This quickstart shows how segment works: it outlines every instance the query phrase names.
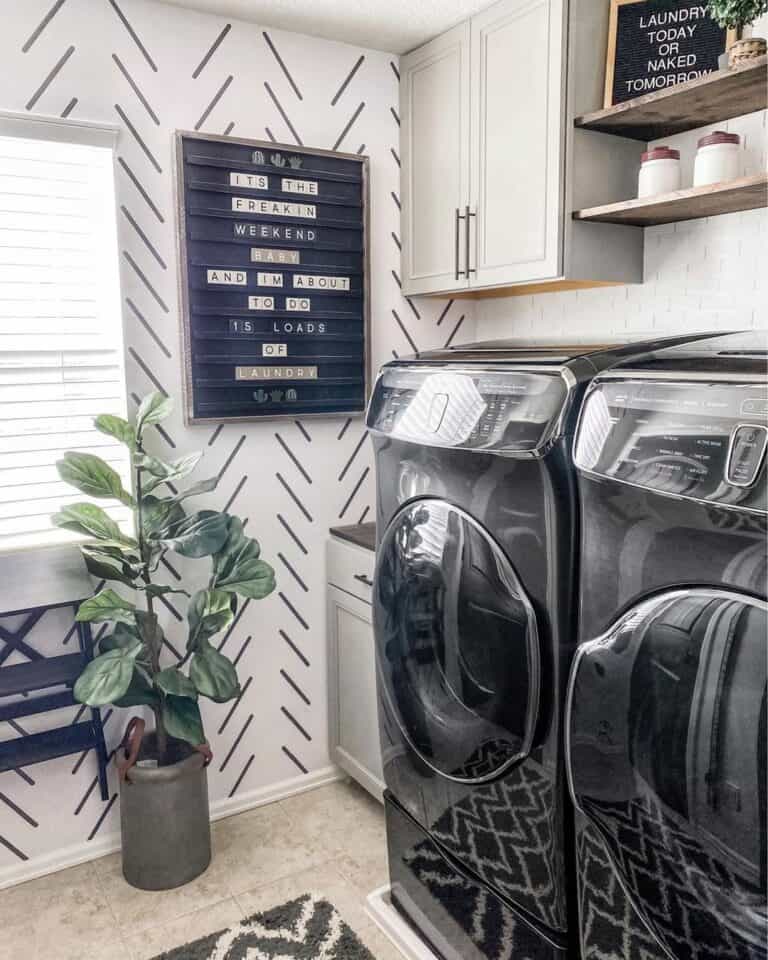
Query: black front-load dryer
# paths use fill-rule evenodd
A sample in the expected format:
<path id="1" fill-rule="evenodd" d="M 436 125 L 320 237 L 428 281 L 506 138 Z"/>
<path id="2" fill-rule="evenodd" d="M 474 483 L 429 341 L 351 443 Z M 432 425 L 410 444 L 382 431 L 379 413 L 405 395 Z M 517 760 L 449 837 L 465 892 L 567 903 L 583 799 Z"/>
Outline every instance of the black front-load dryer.
<path id="1" fill-rule="evenodd" d="M 562 743 L 562 716 L 568 668 L 576 644 L 575 603 L 577 504 L 570 449 L 583 388 L 597 373 L 626 356 L 650 349 L 650 345 L 604 348 L 520 347 L 507 343 L 490 343 L 437 352 L 387 364 L 378 378 L 368 416 L 376 455 L 378 555 L 373 596 L 392 902 L 445 960 L 550 960 L 575 955 L 571 872 L 567 865 L 570 837 Z"/>
<path id="2" fill-rule="evenodd" d="M 628 361 L 594 381 L 584 401 L 575 451 L 582 505 L 581 642 L 573 664 L 566 717 L 567 765 L 575 806 L 582 960 L 766 960 L 768 949 L 766 889 L 766 667 L 768 656 L 766 605 L 766 445 L 768 441 L 768 387 L 765 334 L 717 338 L 691 346 L 663 350 L 641 362 Z"/>

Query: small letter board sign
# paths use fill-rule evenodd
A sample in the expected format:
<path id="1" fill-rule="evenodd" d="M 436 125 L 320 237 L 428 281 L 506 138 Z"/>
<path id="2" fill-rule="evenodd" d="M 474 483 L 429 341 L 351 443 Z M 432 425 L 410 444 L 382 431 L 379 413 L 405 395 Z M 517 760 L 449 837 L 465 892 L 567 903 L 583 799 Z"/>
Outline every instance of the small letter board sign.
<path id="1" fill-rule="evenodd" d="M 611 0 L 605 84 L 605 107 L 659 91 L 673 85 L 695 79 L 718 69 L 718 57 L 726 50 L 727 32 L 709 15 L 706 0 Z"/>
<path id="2" fill-rule="evenodd" d="M 257 141 L 179 132 L 176 136 L 179 213 L 179 259 L 185 357 L 185 409 L 188 423 L 308 416 L 345 416 L 364 412 L 369 390 L 369 330 L 367 230 L 368 162 L 366 157 Z"/>

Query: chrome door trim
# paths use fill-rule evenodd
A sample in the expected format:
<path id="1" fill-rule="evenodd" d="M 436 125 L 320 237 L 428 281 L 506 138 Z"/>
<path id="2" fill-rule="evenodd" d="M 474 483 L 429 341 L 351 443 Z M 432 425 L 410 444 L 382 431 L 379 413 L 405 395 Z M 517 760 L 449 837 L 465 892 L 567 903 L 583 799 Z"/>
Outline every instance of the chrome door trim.
<path id="1" fill-rule="evenodd" d="M 704 587 L 692 587 L 687 589 L 674 589 L 655 594 L 630 607 L 601 634 L 597 637 L 580 643 L 572 661 L 568 681 L 564 713 L 564 745 L 566 777 L 569 794 L 574 807 L 589 823 L 589 819 L 577 802 L 573 781 L 571 738 L 571 721 L 576 674 L 584 655 L 606 641 L 616 632 L 618 625 L 643 611 L 643 620 L 654 607 L 666 602 L 669 606 L 684 597 L 695 594 L 711 598 L 751 604 L 768 613 L 768 602 L 760 598 L 730 590 Z M 626 886 L 623 875 L 610 850 L 599 836 L 601 846 L 611 864 L 615 876 L 633 910 L 655 942 L 671 960 L 678 960 L 658 938 L 645 918 L 644 914 L 637 906 L 634 895 Z"/>
<path id="2" fill-rule="evenodd" d="M 415 745 L 400 721 L 399 713 L 392 701 L 391 693 L 380 666 L 379 646 L 374 622 L 374 643 L 378 688 L 385 697 L 398 730 L 409 746 L 424 764 L 439 777 L 465 786 L 478 786 L 494 781 L 523 760 L 529 755 L 533 744 L 541 701 L 541 648 L 536 613 L 510 558 L 490 532 L 463 509 L 439 497 L 416 497 L 402 504 L 390 520 L 378 544 L 376 564 L 374 572 L 374 592 L 377 586 L 382 545 L 387 534 L 399 516 L 406 510 L 421 502 L 437 501 L 458 513 L 488 539 L 507 561 L 520 585 L 519 597 L 531 626 L 531 634 L 528 645 L 529 652 L 534 652 L 535 656 L 529 658 L 531 695 L 528 699 L 526 715 L 526 734 L 519 751 L 487 776 L 469 779 L 455 777 L 442 771 L 428 760 Z M 376 603 L 372 594 L 373 611 L 375 616 Z"/>

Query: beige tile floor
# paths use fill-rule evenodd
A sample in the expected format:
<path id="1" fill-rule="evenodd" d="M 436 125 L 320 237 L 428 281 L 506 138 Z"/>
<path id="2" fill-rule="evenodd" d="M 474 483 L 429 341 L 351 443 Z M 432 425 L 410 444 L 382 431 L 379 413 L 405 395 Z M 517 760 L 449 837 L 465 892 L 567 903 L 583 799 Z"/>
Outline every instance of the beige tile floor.
<path id="1" fill-rule="evenodd" d="M 148 893 L 131 888 L 122 878 L 119 853 L 0 892 L 0 960 L 148 960 L 163 951 L 236 923 L 239 919 L 308 892 L 318 893 L 332 902 L 378 960 L 402 960 L 401 956 L 367 916 L 364 909 L 366 894 L 387 882 L 383 808 L 354 783 L 339 782 L 217 822 L 213 828 L 214 857 L 208 871 L 188 885 L 168 892 Z"/>

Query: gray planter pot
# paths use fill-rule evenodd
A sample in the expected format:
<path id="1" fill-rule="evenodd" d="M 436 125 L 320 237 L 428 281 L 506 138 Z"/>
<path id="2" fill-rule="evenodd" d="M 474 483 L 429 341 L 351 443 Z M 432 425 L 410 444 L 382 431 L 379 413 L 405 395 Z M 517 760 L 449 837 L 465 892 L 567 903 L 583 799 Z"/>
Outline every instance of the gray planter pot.
<path id="1" fill-rule="evenodd" d="M 209 865 L 211 857 L 211 843 L 207 777 L 203 756 L 184 743 L 175 745 L 178 759 L 165 767 L 133 766 L 121 788 L 121 824 L 123 875 L 130 885 L 145 890 L 163 890 L 181 886 L 201 874 Z M 154 734 L 144 737 L 138 761 L 155 755 Z"/>

